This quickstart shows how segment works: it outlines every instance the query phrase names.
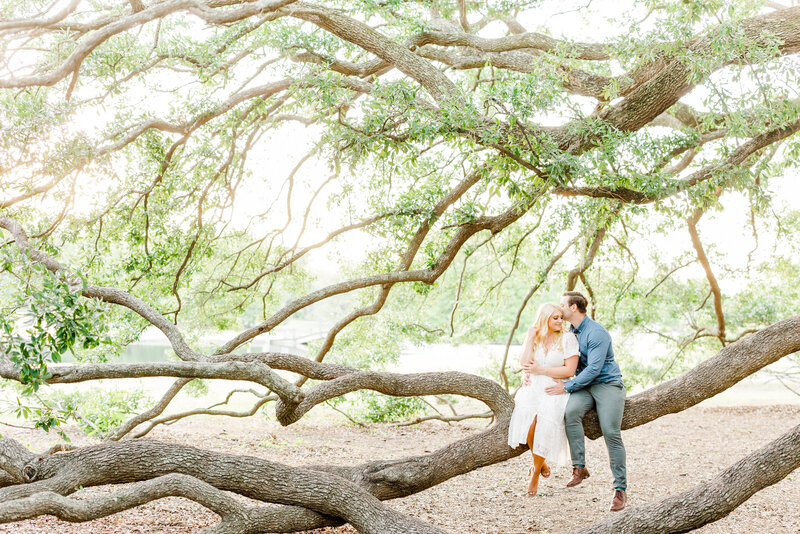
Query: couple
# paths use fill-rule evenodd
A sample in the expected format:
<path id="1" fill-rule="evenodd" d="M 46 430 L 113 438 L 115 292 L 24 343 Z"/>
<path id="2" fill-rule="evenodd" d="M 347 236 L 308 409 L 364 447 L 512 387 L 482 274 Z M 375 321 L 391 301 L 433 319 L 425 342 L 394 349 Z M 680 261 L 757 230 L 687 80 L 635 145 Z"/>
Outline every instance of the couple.
<path id="1" fill-rule="evenodd" d="M 595 408 L 608 451 L 615 489 L 610 511 L 624 510 L 626 502 L 626 457 L 620 429 L 625 399 L 625 391 L 619 367 L 614 358 L 610 336 L 604 327 L 586 316 L 587 300 L 580 292 L 565 292 L 560 305 L 548 303 L 541 306 L 535 323 L 529 330 L 521 357 L 521 363 L 525 374 L 522 387 L 518 390 L 509 428 L 508 444 L 513 447 L 526 443 L 533 455 L 533 466 L 529 473 L 528 495 L 537 495 L 539 476 L 547 477 L 551 474 L 547 463 L 565 465 L 569 459 L 567 449 L 568 444 L 574 474 L 566 487 L 574 487 L 590 476 L 585 461 L 584 433 L 582 419 L 590 409 Z M 565 327 L 564 319 L 572 325 L 568 331 Z"/>

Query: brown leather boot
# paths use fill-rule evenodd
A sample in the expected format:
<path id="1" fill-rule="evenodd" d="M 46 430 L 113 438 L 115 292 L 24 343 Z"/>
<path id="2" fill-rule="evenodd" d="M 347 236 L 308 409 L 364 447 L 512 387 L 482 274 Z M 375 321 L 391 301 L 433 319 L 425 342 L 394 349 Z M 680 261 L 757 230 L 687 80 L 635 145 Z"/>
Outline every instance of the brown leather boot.
<path id="1" fill-rule="evenodd" d="M 573 476 L 570 482 L 567 483 L 566 487 L 572 487 L 576 486 L 582 482 L 585 478 L 589 478 L 590 476 L 588 469 L 579 467 L 573 467 Z"/>
<path id="2" fill-rule="evenodd" d="M 616 489 L 614 493 L 611 506 L 610 511 L 614 512 L 624 510 L 626 503 L 626 492 L 622 490 Z"/>

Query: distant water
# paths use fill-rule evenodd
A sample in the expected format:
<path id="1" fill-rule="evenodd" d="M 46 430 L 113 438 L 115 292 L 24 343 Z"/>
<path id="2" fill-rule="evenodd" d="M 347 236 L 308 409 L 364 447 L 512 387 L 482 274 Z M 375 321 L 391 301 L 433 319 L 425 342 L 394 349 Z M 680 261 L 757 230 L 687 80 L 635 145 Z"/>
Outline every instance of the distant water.
<path id="1" fill-rule="evenodd" d="M 433 344 L 410 347 L 402 351 L 398 362 L 389 370 L 404 373 L 446 371 L 459 371 L 469 373 L 478 373 L 495 378 L 506 346 L 501 344 Z M 760 373 L 754 377 L 746 379 L 723 393 L 705 401 L 703 405 L 771 404 L 800 403 L 800 397 L 783 386 L 767 373 Z M 148 362 L 169 360 L 172 349 L 167 344 L 137 343 L 128 346 L 126 353 L 117 362 Z M 134 384 L 149 390 L 156 396 L 174 380 L 169 378 L 104 380 L 101 387 L 116 387 L 125 388 Z M 511 345 L 507 361 L 513 367 L 517 366 L 521 345 Z M 88 388 L 90 383 L 70 385 L 58 385 L 57 389 Z M 276 347 L 272 350 L 301 353 L 298 347 Z M 214 381 L 212 391 L 227 388 L 226 381 Z M 789 363 L 784 360 L 770 367 L 784 367 Z"/>

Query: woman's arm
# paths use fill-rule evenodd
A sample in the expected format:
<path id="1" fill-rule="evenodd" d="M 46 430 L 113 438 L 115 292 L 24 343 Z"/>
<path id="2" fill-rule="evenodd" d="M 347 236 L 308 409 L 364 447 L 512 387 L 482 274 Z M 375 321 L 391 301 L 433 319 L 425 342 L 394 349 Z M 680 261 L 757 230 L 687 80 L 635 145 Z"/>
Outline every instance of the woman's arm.
<path id="1" fill-rule="evenodd" d="M 523 347 L 522 352 L 520 356 L 520 364 L 524 369 L 526 365 L 533 361 L 533 340 L 534 334 L 532 326 L 528 331 Z"/>
<path id="2" fill-rule="evenodd" d="M 535 363 L 523 364 L 523 369 L 530 374 L 544 375 L 556 379 L 569 378 L 575 375 L 578 362 L 578 354 L 564 359 L 564 366 L 552 367 L 545 367 Z"/>
<path id="3" fill-rule="evenodd" d="M 526 367 L 533 362 L 533 346 L 534 332 L 532 327 L 529 328 L 520 358 L 520 364 L 523 370 L 522 386 L 526 386 L 529 384 L 530 374 L 526 371 Z"/>

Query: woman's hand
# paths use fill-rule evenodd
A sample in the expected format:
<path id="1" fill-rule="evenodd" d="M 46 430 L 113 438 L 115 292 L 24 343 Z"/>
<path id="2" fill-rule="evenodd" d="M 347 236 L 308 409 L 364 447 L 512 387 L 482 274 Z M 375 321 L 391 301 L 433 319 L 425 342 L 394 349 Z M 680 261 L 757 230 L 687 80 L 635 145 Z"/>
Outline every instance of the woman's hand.
<path id="1" fill-rule="evenodd" d="M 534 362 L 529 362 L 522 365 L 522 369 L 529 375 L 545 375 L 545 367 L 542 366 Z"/>

